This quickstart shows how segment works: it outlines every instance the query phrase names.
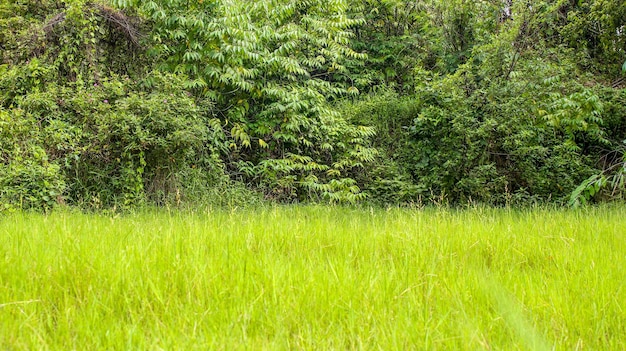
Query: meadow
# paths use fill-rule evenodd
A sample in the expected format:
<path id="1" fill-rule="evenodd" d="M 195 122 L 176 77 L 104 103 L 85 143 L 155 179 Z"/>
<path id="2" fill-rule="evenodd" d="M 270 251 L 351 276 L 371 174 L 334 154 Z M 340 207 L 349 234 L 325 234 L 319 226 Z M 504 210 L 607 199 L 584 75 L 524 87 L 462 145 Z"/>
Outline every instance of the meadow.
<path id="1" fill-rule="evenodd" d="M 444 209 L 357 209 L 336 207 L 294 206 L 246 210 L 213 210 L 177 212 L 156 209 L 118 216 L 58 211 L 47 215 L 20 212 L 0 216 L 0 350 L 275 350 L 300 349 L 345 350 L 626 350 L 626 207 L 606 206 L 573 210 L 535 209 L 524 210 L 477 208 L 460 210 Z"/>

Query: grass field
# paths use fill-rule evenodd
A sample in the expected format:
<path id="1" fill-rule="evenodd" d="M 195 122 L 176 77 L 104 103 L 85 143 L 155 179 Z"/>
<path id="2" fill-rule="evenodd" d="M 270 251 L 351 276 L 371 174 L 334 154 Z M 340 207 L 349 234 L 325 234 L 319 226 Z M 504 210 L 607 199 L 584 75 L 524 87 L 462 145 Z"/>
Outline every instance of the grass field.
<path id="1" fill-rule="evenodd" d="M 0 217 L 0 350 L 206 350 L 267 349 L 484 350 L 625 350 L 626 342 L 626 208 L 615 206 L 572 211 L 484 209 L 462 210 L 364 210 L 316 207 L 290 207 L 256 210 L 173 213 L 155 211 L 117 217 L 60 212 L 47 215 L 20 213 Z"/>

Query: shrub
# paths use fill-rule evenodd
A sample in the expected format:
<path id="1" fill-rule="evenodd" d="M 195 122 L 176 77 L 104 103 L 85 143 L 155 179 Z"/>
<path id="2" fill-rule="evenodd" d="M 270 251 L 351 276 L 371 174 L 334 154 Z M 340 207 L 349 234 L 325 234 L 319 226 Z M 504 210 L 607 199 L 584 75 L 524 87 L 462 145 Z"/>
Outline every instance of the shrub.
<path id="1" fill-rule="evenodd" d="M 58 163 L 49 160 L 41 142 L 41 136 L 37 128 L 37 121 L 32 115 L 26 114 L 23 110 L 17 109 L 7 111 L 0 108 L 0 211 L 22 208 L 27 209 L 49 209 L 64 201 L 62 195 L 66 187 L 65 178 Z"/>
<path id="2" fill-rule="evenodd" d="M 14 129 L 5 132 L 14 139 L 27 134 L 35 143 L 37 152 L 21 148 L 13 151 L 18 158 L 50 166 L 41 171 L 41 182 L 55 174 L 61 174 L 67 185 L 63 194 L 69 203 L 90 203 L 97 206 L 130 206 L 147 200 L 154 203 L 181 202 L 185 196 L 184 184 L 195 181 L 191 179 L 182 180 L 181 176 L 194 175 L 208 183 L 218 183 L 224 175 L 220 160 L 215 156 L 217 141 L 213 139 L 207 122 L 210 116 L 210 107 L 197 104 L 192 96 L 183 89 L 183 79 L 174 75 L 154 73 L 135 83 L 126 77 L 113 76 L 91 85 L 78 81 L 67 86 L 47 85 L 45 90 L 32 92 L 14 99 L 17 107 L 4 114 L 21 113 L 31 122 L 22 126 L 22 135 Z M 36 173 L 19 172 L 14 163 L 4 161 L 16 176 L 36 178 Z M 201 169 L 202 173 L 190 173 L 187 169 Z"/>

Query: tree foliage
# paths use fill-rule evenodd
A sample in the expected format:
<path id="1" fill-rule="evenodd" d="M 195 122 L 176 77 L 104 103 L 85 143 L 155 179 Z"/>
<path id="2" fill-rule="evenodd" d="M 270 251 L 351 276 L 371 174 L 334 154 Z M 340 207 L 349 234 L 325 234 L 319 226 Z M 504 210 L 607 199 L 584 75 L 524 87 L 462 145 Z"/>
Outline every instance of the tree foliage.
<path id="1" fill-rule="evenodd" d="M 6 208 L 23 207 L 47 208 L 60 203 L 79 204 L 94 207 L 131 206 L 149 199 L 162 203 L 165 198 L 180 200 L 184 182 L 180 174 L 186 168 L 203 165 L 207 181 L 217 181 L 221 172 L 221 161 L 214 156 L 216 148 L 207 123 L 212 105 L 208 102 L 196 101 L 191 93 L 185 91 L 183 76 L 162 73 L 151 69 L 148 59 L 132 60 L 141 54 L 138 39 L 139 21 L 104 5 L 76 1 L 45 7 L 53 12 L 44 17 L 34 19 L 31 26 L 16 34 L 21 45 L 7 54 L 0 79 L 0 107 L 3 117 L 2 132 L 6 137 L 0 162 L 6 170 L 0 178 L 3 185 L 0 197 Z"/>
<path id="2" fill-rule="evenodd" d="M 190 7 L 181 6 L 180 2 L 163 0 L 143 2 L 118 1 L 118 7 L 135 7 L 152 21 L 153 52 L 168 70 L 189 75 L 187 85 L 201 97 L 216 102 L 215 117 L 222 127 L 225 141 L 223 151 L 230 161 L 228 165 L 232 174 L 263 189 L 269 197 L 284 200 L 322 196 L 332 200 L 353 202 L 363 197 L 349 174 L 371 160 L 377 152 L 368 147 L 368 139 L 374 134 L 371 128 L 351 124 L 334 111 L 328 102 L 356 91 L 355 87 L 339 83 L 333 77 L 346 73 L 345 61 L 365 58 L 350 47 L 351 28 L 361 22 L 346 16 L 346 1 L 214 1 L 198 2 Z"/>
<path id="3" fill-rule="evenodd" d="M 509 1 L 295 0 L 149 0 L 47 0 L 38 2 L 1 0 L 0 5 L 0 200 L 2 208 L 47 208 L 63 203 L 93 206 L 130 206 L 148 201 L 156 204 L 181 203 L 203 192 L 215 197 L 215 187 L 234 189 L 237 182 L 271 199 L 285 202 L 306 201 L 406 203 L 427 201 L 457 203 L 472 201 L 501 204 L 553 201 L 575 205 L 591 201 L 624 198 L 623 168 L 626 115 L 624 96 L 626 57 L 626 8 L 617 0 L 570 1 L 562 0 Z"/>
<path id="4" fill-rule="evenodd" d="M 387 83 L 396 93 L 386 93 L 382 100 L 375 97 L 357 104 L 358 108 L 352 110 L 360 121 L 376 125 L 381 134 L 377 144 L 388 158 L 371 169 L 369 175 L 375 196 L 383 200 L 411 197 L 418 200 L 447 201 L 454 203 L 473 201 L 501 204 L 534 201 L 565 201 L 580 182 L 597 172 L 600 159 L 619 170 L 619 158 L 605 156 L 603 150 L 614 150 L 624 139 L 624 114 L 617 99 L 623 90 L 618 70 L 608 72 L 606 62 L 621 62 L 617 59 L 607 60 L 604 54 L 588 55 L 581 61 L 581 42 L 569 29 L 591 19 L 608 22 L 600 26 L 615 29 L 615 22 L 622 21 L 608 14 L 600 18 L 590 12 L 582 13 L 564 2 L 513 2 L 507 13 L 502 11 L 503 2 L 423 2 L 418 10 L 407 2 L 362 2 L 365 8 L 370 4 L 386 5 L 385 14 L 402 14 L 409 8 L 420 21 L 411 22 L 416 28 L 408 31 L 414 35 L 426 30 L 430 35 L 421 49 L 434 54 L 434 60 L 423 54 L 402 70 L 413 73 L 400 90 L 393 82 Z M 395 67 L 405 51 L 413 53 L 413 43 L 388 30 L 388 36 L 381 34 L 381 43 L 395 43 L 396 47 L 386 46 L 387 67 Z M 613 41 L 607 44 L 608 52 L 624 52 L 619 30 L 613 32 Z M 373 34 L 368 53 L 379 54 Z M 376 19 L 381 12 L 377 8 L 369 16 Z M 376 65 L 369 65 L 364 72 L 377 71 Z M 381 20 L 377 23 L 397 24 Z M 382 18 L 402 18 L 387 15 Z"/>

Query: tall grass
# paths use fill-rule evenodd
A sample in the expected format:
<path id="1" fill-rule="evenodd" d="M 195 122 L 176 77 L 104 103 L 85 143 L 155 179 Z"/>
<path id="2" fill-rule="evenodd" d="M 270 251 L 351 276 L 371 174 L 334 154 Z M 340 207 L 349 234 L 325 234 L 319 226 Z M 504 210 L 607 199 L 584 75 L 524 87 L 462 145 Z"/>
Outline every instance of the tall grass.
<path id="1" fill-rule="evenodd" d="M 48 215 L 21 213 L 0 217 L 0 350 L 91 350 L 104 349 L 175 350 L 240 349 L 523 350 L 626 350 L 626 268 L 626 212 L 624 207 L 602 207 L 575 211 L 533 210 L 523 211 L 484 209 L 464 210 L 362 210 L 315 207 L 290 207 L 257 210 L 186 213 L 151 212 L 117 217 L 58 212 Z"/>

